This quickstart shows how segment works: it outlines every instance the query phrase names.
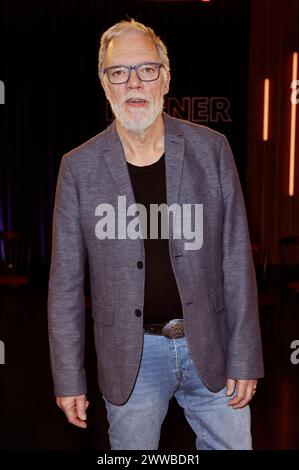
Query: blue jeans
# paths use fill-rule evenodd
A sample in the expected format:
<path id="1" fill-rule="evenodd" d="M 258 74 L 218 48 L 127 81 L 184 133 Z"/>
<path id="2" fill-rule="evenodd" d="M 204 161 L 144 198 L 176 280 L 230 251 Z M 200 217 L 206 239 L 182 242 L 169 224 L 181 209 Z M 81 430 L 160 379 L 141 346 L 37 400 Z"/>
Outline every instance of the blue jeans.
<path id="1" fill-rule="evenodd" d="M 144 346 L 141 364 L 137 379 L 132 393 L 128 401 L 123 405 L 114 405 L 105 399 L 109 429 L 110 446 L 112 450 L 157 450 L 159 443 L 161 426 L 166 415 L 170 399 L 174 396 L 179 404 L 184 410 L 185 416 L 196 435 L 196 449 L 201 450 L 207 449 L 228 450 L 252 450 L 250 426 L 250 410 L 248 405 L 241 409 L 234 409 L 226 404 L 231 397 L 226 396 L 226 388 L 214 394 L 205 387 L 194 366 L 185 337 L 172 340 L 163 336 L 144 334 Z"/>

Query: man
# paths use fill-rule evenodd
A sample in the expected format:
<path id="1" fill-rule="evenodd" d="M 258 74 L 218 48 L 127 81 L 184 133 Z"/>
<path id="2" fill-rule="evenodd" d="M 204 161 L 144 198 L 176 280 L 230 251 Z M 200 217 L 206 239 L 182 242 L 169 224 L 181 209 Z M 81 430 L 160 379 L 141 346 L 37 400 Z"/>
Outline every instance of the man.
<path id="1" fill-rule="evenodd" d="M 256 286 L 242 192 L 230 148 L 224 136 L 208 128 L 172 118 L 163 112 L 163 99 L 169 88 L 170 74 L 166 47 L 150 28 L 132 20 L 115 24 L 102 35 L 99 57 L 99 77 L 116 119 L 106 130 L 64 156 L 61 163 L 55 201 L 52 260 L 49 287 L 49 330 L 52 366 L 57 403 L 72 424 L 85 428 L 87 402 L 84 366 L 84 259 L 88 255 L 99 386 L 107 408 L 111 449 L 158 449 L 161 426 L 171 397 L 175 395 L 196 435 L 197 449 L 251 449 L 249 402 L 255 393 L 258 378 L 264 376 L 257 307 Z M 151 210 L 157 204 L 170 209 L 160 213 L 160 219 L 154 219 Z M 167 237 L 163 231 L 167 214 Z M 190 234 L 198 241 L 192 246 Z"/>

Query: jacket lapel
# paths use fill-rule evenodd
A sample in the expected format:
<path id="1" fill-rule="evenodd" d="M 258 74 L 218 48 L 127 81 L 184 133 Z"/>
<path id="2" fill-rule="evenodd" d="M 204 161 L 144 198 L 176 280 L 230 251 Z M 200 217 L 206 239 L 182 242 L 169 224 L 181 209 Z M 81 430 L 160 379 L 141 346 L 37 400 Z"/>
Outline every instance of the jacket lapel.
<path id="1" fill-rule="evenodd" d="M 131 182 L 126 160 L 123 148 L 120 140 L 116 130 L 115 122 L 114 120 L 108 129 L 107 144 L 104 149 L 103 155 L 110 172 L 115 184 L 118 189 L 118 195 L 126 196 L 126 201 L 127 207 L 132 204 L 136 202 Z"/>
<path id="2" fill-rule="evenodd" d="M 185 147 L 184 142 L 184 138 L 176 121 L 164 112 L 163 116 L 165 127 L 165 158 L 166 180 L 167 202 L 168 207 L 178 202 L 183 169 L 183 163 Z M 169 238 L 172 238 L 173 232 L 173 224 L 169 223 Z"/>

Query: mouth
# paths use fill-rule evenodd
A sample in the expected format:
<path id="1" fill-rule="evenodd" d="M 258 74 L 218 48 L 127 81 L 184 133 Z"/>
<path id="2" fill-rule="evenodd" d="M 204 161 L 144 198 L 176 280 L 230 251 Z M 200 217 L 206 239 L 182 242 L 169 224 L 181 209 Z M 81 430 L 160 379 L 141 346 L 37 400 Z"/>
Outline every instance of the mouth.
<path id="1" fill-rule="evenodd" d="M 131 98 L 127 100 L 126 101 L 125 103 L 131 107 L 142 107 L 146 106 L 147 102 L 147 100 L 139 98 Z"/>

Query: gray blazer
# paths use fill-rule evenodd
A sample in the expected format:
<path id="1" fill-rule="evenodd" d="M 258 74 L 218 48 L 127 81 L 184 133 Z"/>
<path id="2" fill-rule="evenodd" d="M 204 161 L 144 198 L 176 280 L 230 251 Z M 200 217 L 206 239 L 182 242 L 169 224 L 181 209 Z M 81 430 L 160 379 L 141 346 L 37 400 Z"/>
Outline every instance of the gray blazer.
<path id="1" fill-rule="evenodd" d="M 84 311 L 84 266 L 86 254 L 89 262 L 93 319 L 98 368 L 99 387 L 106 399 L 118 405 L 126 402 L 133 388 L 140 364 L 143 346 L 143 317 L 138 315 L 143 308 L 144 288 L 144 269 L 137 269 L 137 261 L 144 261 L 143 239 L 98 239 L 94 228 L 99 219 L 94 212 L 100 203 L 109 203 L 117 207 L 118 195 L 126 196 L 127 207 L 135 201 L 124 152 L 113 121 L 107 129 L 63 156 L 57 184 L 53 225 L 53 245 L 48 298 L 48 321 L 52 369 L 56 396 L 76 396 L 87 392 L 84 365 L 85 316 Z M 165 152 L 167 203 L 203 203 L 203 244 L 199 250 L 185 250 L 184 239 L 175 238 L 170 226 L 169 243 L 170 257 L 182 302 L 186 336 L 194 363 L 204 383 L 211 391 L 216 392 L 225 386 L 226 379 L 252 379 L 264 376 L 258 311 L 256 282 L 242 191 L 230 147 L 224 135 L 205 127 L 171 117 L 163 112 L 165 127 Z"/>

